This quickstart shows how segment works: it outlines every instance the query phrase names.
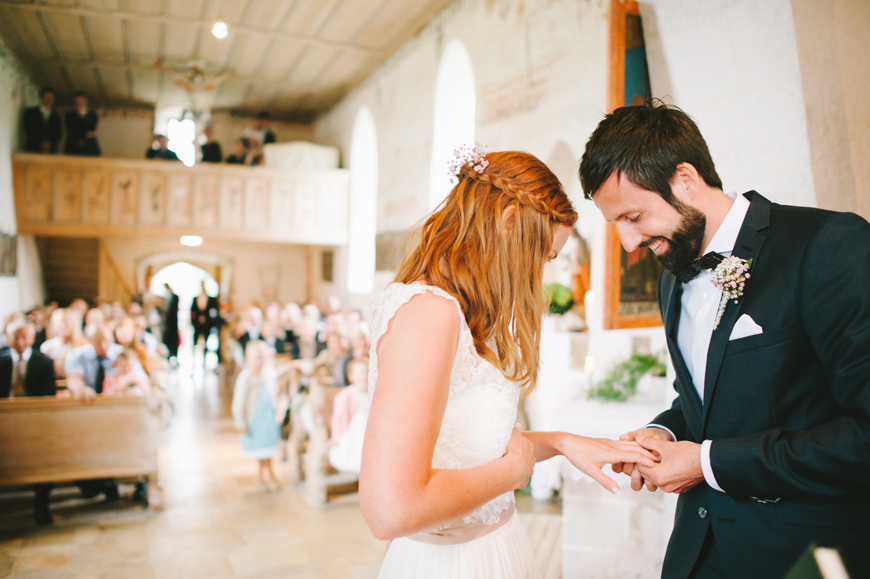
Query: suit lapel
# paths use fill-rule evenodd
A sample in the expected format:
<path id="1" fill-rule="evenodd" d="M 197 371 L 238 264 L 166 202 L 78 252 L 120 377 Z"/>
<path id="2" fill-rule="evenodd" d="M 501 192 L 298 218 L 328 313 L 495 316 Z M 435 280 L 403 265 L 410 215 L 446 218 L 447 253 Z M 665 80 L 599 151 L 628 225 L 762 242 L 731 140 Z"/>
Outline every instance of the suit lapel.
<path id="1" fill-rule="evenodd" d="M 742 297 L 735 306 L 733 300 L 728 302 L 718 327 L 713 331 L 708 351 L 705 377 L 703 411 L 703 422 L 702 437 L 706 428 L 712 400 L 731 333 L 741 310 L 744 301 Z M 731 255 L 747 260 L 752 259 L 752 270 L 758 265 L 758 255 L 767 236 L 760 232 L 769 226 L 770 202 L 756 192 L 752 191 L 745 195 L 751 202 Z M 746 284 L 746 291 L 750 292 L 754 290 L 751 278 Z"/>
<path id="2" fill-rule="evenodd" d="M 691 403 L 689 408 L 684 408 L 684 418 L 689 429 L 695 433 L 700 433 L 702 413 L 702 403 L 693 384 L 692 379 L 679 348 L 676 336 L 678 330 L 680 303 L 682 288 L 672 273 L 666 270 L 662 279 L 663 287 L 663 294 L 667 296 L 666 307 L 664 314 L 666 337 L 674 368 L 685 395 Z M 690 408 L 692 412 L 686 412 Z"/>

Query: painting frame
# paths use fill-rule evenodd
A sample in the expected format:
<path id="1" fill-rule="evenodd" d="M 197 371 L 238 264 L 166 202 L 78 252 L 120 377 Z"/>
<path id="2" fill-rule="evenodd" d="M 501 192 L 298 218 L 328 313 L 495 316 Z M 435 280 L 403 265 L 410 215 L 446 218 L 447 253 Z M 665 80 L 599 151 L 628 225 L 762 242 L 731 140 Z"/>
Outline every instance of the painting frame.
<path id="1" fill-rule="evenodd" d="M 626 313 L 622 311 L 622 272 L 624 256 L 627 255 L 619 240 L 615 225 L 607 222 L 605 234 L 605 273 L 604 328 L 608 330 L 617 329 L 655 327 L 663 325 L 656 303 L 641 302 L 650 311 Z M 640 17 L 638 3 L 633 0 L 611 0 L 609 16 L 609 47 L 608 112 L 625 105 L 627 32 L 626 23 L 628 16 Z M 644 248 L 636 251 L 646 251 Z"/>

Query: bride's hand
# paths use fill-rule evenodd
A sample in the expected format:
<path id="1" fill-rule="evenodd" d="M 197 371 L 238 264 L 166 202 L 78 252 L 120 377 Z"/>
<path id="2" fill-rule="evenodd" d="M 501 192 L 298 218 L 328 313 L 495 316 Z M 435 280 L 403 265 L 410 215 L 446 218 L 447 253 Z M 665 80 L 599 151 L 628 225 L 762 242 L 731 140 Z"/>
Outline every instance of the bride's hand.
<path id="1" fill-rule="evenodd" d="M 609 477 L 603 473 L 601 469 L 605 464 L 622 463 L 631 463 L 640 464 L 651 468 L 655 466 L 660 459 L 650 452 L 635 444 L 630 444 L 625 441 L 620 441 L 602 438 L 592 438 L 575 435 L 568 435 L 564 443 L 563 454 L 573 465 L 596 481 L 614 494 L 620 494 L 619 486 Z"/>
<path id="2" fill-rule="evenodd" d="M 534 453 L 534 446 L 522 433 L 519 424 L 516 424 L 513 429 L 504 458 L 512 462 L 513 472 L 515 473 L 516 489 L 524 488 L 528 483 L 533 471 L 536 461 Z"/>

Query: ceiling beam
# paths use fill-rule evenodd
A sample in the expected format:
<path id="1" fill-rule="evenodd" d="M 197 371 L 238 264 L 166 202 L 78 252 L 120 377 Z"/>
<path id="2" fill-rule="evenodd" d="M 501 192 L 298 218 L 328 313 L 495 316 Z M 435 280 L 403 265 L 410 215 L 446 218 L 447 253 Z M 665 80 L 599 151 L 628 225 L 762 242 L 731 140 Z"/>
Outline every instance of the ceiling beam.
<path id="1" fill-rule="evenodd" d="M 121 20 L 125 19 L 161 23 L 180 23 L 207 29 L 208 34 L 212 32 L 209 27 L 210 23 L 196 18 L 184 18 L 159 14 L 143 14 L 127 10 L 109 11 L 83 7 L 66 7 L 42 4 L 23 4 L 16 0 L 0 0 L 0 5 L 20 10 L 26 10 L 41 13 L 55 12 L 67 15 L 90 16 L 94 15 L 111 17 Z M 240 23 L 229 26 L 231 34 L 236 31 L 298 40 L 318 46 L 353 49 L 373 54 L 384 53 L 382 49 L 357 46 L 350 42 L 341 42 L 327 40 L 308 35 L 253 26 L 248 24 Z"/>
<path id="2" fill-rule="evenodd" d="M 67 87 L 70 92 L 76 89 L 65 63 L 61 56 L 60 50 L 48 23 L 44 12 L 39 11 L 37 14 L 42 30 L 46 37 L 56 59 L 59 63 L 61 74 L 67 84 Z"/>

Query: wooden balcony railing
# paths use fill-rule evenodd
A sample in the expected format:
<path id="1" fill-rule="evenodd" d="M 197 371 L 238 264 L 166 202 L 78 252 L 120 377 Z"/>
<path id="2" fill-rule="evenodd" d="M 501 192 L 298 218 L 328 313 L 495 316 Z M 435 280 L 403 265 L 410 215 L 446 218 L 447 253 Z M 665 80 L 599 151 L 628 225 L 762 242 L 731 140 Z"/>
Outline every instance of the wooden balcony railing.
<path id="1" fill-rule="evenodd" d="M 349 178 L 348 170 L 301 171 L 200 163 L 190 169 L 178 162 L 125 160 L 105 158 L 15 153 L 12 157 L 18 232 L 36 235 L 98 237 L 137 235 L 199 235 L 210 238 L 320 245 L 341 245 L 347 243 Z"/>

